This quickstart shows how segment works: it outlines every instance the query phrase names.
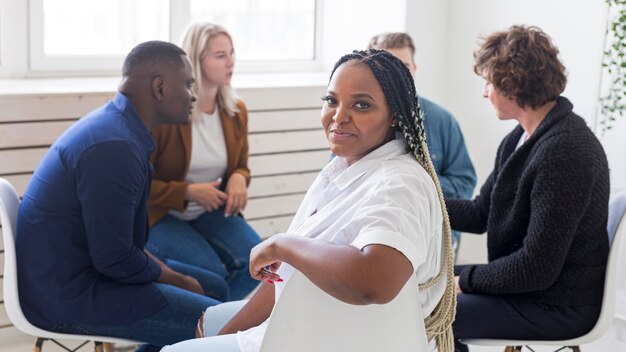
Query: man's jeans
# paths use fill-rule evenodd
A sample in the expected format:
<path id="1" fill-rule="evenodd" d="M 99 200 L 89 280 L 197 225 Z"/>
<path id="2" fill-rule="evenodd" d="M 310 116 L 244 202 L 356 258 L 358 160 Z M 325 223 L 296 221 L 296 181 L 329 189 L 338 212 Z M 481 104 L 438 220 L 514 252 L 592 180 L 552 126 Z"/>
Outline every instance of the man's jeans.
<path id="1" fill-rule="evenodd" d="M 224 217 L 224 211 L 222 207 L 215 211 L 202 213 L 196 220 L 184 221 L 168 215 L 150 229 L 146 248 L 161 260 L 173 260 L 191 265 L 214 273 L 221 277 L 229 287 L 230 293 L 228 300 L 241 300 L 260 283 L 249 276 L 249 262 L 250 250 L 262 241 L 257 233 L 239 216 Z"/>
<path id="2" fill-rule="evenodd" d="M 167 306 L 151 316 L 129 324 L 118 324 L 109 326 L 85 324 L 56 324 L 44 328 L 52 331 L 85 335 L 95 335 L 126 338 L 145 342 L 155 346 L 163 346 L 194 338 L 197 322 L 206 308 L 221 303 L 209 297 L 196 294 L 177 287 L 165 284 L 157 283 L 156 285 L 168 302 Z"/>

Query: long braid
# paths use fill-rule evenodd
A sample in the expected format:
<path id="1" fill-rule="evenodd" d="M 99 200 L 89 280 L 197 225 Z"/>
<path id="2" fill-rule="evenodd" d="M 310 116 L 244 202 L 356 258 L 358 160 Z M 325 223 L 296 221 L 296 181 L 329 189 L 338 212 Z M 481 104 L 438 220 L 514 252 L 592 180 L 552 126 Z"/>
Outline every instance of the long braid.
<path id="1" fill-rule="evenodd" d="M 446 287 L 442 298 L 433 311 L 425 320 L 426 331 L 429 340 L 435 338 L 439 352 L 454 351 L 454 341 L 451 327 L 456 313 L 456 296 L 453 270 L 454 266 L 454 253 L 452 248 L 450 223 L 440 184 L 429 153 L 423 121 L 424 117 L 419 105 L 413 78 L 406 66 L 398 59 L 386 51 L 373 49 L 365 51 L 356 51 L 341 58 L 334 66 L 331 76 L 338 67 L 347 62 L 354 60 L 366 64 L 371 69 L 382 88 L 391 111 L 398 124 L 398 128 L 404 137 L 418 163 L 425 169 L 432 179 L 436 187 L 443 217 L 443 252 L 444 256 L 439 273 L 428 281 L 419 285 L 420 291 L 436 285 L 444 276 L 446 280 Z"/>

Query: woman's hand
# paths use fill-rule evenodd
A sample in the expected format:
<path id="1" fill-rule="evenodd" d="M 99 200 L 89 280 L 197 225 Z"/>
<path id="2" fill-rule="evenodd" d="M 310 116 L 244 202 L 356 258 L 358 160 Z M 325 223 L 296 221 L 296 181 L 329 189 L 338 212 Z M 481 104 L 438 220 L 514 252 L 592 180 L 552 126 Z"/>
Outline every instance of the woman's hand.
<path id="1" fill-rule="evenodd" d="M 251 277 L 261 281 L 281 281 L 280 276 L 275 273 L 278 269 L 282 262 L 275 258 L 275 243 L 280 240 L 281 234 L 276 234 L 257 245 L 251 250 L 249 268 Z"/>
<path id="2" fill-rule="evenodd" d="M 227 184 L 226 191 L 227 197 L 225 209 L 225 216 L 227 217 L 236 214 L 245 209 L 247 202 L 248 198 L 247 193 L 247 180 L 242 174 L 235 172 L 230 177 Z"/>
<path id="3" fill-rule="evenodd" d="M 455 283 L 456 293 L 457 295 L 463 293 L 462 289 L 460 288 L 459 281 L 459 276 L 455 276 Z"/>
<path id="4" fill-rule="evenodd" d="M 228 197 L 226 193 L 222 192 L 218 188 L 221 183 L 221 179 L 208 183 L 196 183 L 188 185 L 186 193 L 186 199 L 197 202 L 210 212 L 214 211 L 224 205 Z"/>

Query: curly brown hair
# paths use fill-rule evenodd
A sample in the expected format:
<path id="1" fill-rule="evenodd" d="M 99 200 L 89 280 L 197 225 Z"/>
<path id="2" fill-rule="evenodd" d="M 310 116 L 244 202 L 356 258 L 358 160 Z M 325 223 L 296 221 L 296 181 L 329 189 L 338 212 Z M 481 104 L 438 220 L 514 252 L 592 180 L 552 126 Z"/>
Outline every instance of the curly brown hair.
<path id="1" fill-rule="evenodd" d="M 474 52 L 474 71 L 491 83 L 498 92 L 507 98 L 515 100 L 520 107 L 529 107 L 535 110 L 548 102 L 556 100 L 563 91 L 567 81 L 565 68 L 558 58 L 559 51 L 548 35 L 539 28 L 532 26 L 514 25 L 506 31 L 492 33 L 485 38 L 479 49 Z"/>

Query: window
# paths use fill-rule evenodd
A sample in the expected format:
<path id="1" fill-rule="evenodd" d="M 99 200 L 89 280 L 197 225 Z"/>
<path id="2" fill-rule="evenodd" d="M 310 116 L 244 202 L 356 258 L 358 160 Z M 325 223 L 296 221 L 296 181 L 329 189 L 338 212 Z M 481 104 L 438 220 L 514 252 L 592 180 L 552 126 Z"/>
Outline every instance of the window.
<path id="1" fill-rule="evenodd" d="M 263 0 L 259 1 L 243 0 L 217 1 L 190 0 L 190 6 L 191 22 L 204 21 L 220 24 L 229 30 L 235 43 L 238 60 L 245 61 L 315 60 L 315 1 L 274 0 Z"/>
<path id="2" fill-rule="evenodd" d="M 96 1 L 74 0 L 31 0 L 30 12 L 31 24 L 30 28 L 31 50 L 31 70 L 95 70 L 119 70 L 123 56 L 138 43 L 147 40 L 169 40 L 169 0 L 118 0 Z"/>
<path id="3" fill-rule="evenodd" d="M 232 34 L 240 70 L 247 71 L 269 70 L 279 67 L 284 70 L 290 66 L 299 69 L 313 69 L 319 62 L 318 46 L 316 42 L 319 38 L 316 24 L 319 14 L 319 7 L 316 0 L 110 0 L 104 1 L 88 0 L 30 0 L 29 12 L 30 24 L 30 71 L 92 72 L 119 72 L 124 57 L 136 44 L 148 40 L 163 40 L 179 43 L 186 27 L 190 22 L 205 21 L 220 24 Z"/>

